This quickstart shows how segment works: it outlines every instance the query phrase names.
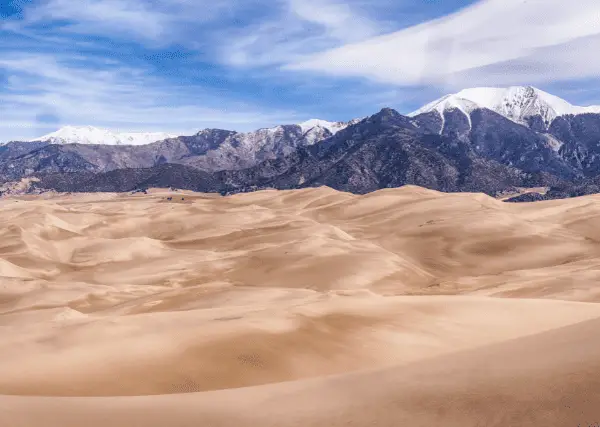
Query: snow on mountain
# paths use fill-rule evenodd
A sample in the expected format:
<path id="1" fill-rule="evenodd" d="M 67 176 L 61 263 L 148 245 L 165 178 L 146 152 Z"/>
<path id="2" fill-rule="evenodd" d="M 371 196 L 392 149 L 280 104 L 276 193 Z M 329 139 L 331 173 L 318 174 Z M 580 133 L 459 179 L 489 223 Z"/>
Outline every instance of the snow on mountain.
<path id="1" fill-rule="evenodd" d="M 506 88 L 497 88 L 485 87 L 465 89 L 455 94 L 448 95 L 436 100 L 409 114 L 412 117 L 428 112 L 437 111 L 442 117 L 445 110 L 458 109 L 468 117 L 474 109 L 485 108 L 492 110 L 518 123 L 525 123 L 527 117 L 539 115 L 544 121 L 547 127 L 556 117 L 570 114 L 575 115 L 587 113 L 600 113 L 600 106 L 593 106 L 585 107 L 575 106 L 564 100 L 541 90 L 530 86 L 515 86 Z"/>
<path id="2" fill-rule="evenodd" d="M 331 122 L 319 119 L 311 119 L 298 124 L 302 130 L 306 139 L 309 144 L 314 144 L 322 140 L 334 135 L 340 131 L 363 120 L 363 118 L 357 118 L 359 119 L 354 119 L 348 122 Z"/>
<path id="3" fill-rule="evenodd" d="M 119 133 L 104 129 L 88 126 L 83 127 L 65 126 L 57 131 L 31 140 L 31 142 L 43 141 L 61 145 L 68 144 L 119 145 L 144 145 L 170 138 L 179 136 L 166 133 Z M 307 146 L 316 143 L 342 130 L 351 125 L 358 123 L 361 119 L 357 119 L 347 122 L 332 122 L 316 119 L 312 119 L 297 125 L 301 128 Z M 268 140 L 283 132 L 283 125 L 270 128 L 261 129 L 245 134 L 248 138 L 240 138 L 251 144 L 263 145 L 259 140 Z"/>
<path id="4" fill-rule="evenodd" d="M 72 144 L 117 145 L 144 145 L 170 138 L 176 137 L 177 135 L 159 132 L 151 133 L 118 133 L 90 126 L 82 127 L 65 126 L 57 131 L 32 140 L 30 142 L 40 141 L 49 142 L 53 144 Z"/>
<path id="5" fill-rule="evenodd" d="M 212 147 L 203 155 L 202 159 L 197 160 L 194 164 L 204 170 L 234 170 L 252 167 L 265 160 L 288 156 L 300 147 L 312 146 L 346 128 L 363 120 L 357 119 L 347 122 L 331 122 L 314 119 L 300 124 L 290 125 L 281 125 L 248 132 L 239 132 L 214 129 L 205 129 L 197 133 L 194 138 L 201 140 L 202 144 Z"/>
<path id="6" fill-rule="evenodd" d="M 360 122 L 364 118 L 359 118 L 344 122 L 334 122 L 318 119 L 311 119 L 296 125 L 300 127 L 303 135 L 303 141 L 302 145 L 312 145 L 334 135 L 338 132 L 345 129 L 350 126 Z M 253 140 L 262 139 L 267 139 L 271 138 L 275 135 L 285 133 L 285 126 L 279 126 L 261 129 L 244 134 L 250 136 Z"/>
<path id="7" fill-rule="evenodd" d="M 307 132 L 316 127 L 318 127 L 329 130 L 333 135 L 353 124 L 357 123 L 362 119 L 355 119 L 349 122 L 331 122 L 319 119 L 310 119 L 310 120 L 297 124 L 302 128 L 303 132 Z"/>

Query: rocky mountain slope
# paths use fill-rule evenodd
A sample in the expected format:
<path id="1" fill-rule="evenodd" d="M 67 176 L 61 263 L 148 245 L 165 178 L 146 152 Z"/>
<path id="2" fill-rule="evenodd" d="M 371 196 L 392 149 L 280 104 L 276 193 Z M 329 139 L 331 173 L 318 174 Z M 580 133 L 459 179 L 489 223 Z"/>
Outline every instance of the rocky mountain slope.
<path id="1" fill-rule="evenodd" d="M 265 188 L 286 189 L 326 185 L 336 189 L 358 193 L 365 193 L 381 188 L 397 187 L 407 184 L 414 184 L 444 191 L 482 191 L 491 194 L 513 186 L 538 185 L 545 178 L 541 175 L 524 173 L 518 169 L 484 158 L 471 149 L 468 143 L 445 136 L 427 134 L 414 124 L 413 120 L 390 109 L 384 109 L 377 114 L 345 129 L 319 144 L 302 147 L 287 155 L 267 160 L 251 168 L 240 170 L 232 170 L 209 174 L 187 166 L 170 164 L 143 170 L 117 170 L 106 173 L 53 174 L 41 175 L 40 186 L 65 191 L 125 191 L 154 186 L 173 186 L 199 191 L 209 191 L 225 193 L 242 192 Z"/>
<path id="2" fill-rule="evenodd" d="M 108 141 L 101 144 L 91 144 L 86 137 L 70 139 L 63 141 L 80 141 L 76 143 L 57 143 L 55 139 L 41 141 L 11 142 L 0 146 L 0 177 L 7 179 L 16 179 L 34 174 L 63 173 L 80 171 L 103 172 L 127 168 L 148 168 L 167 163 L 173 163 L 191 166 L 204 171 L 234 170 L 252 167 L 265 160 L 288 155 L 299 147 L 313 145 L 358 122 L 360 119 L 349 122 L 329 122 L 314 119 L 297 125 L 284 125 L 244 133 L 218 129 L 205 129 L 192 136 L 182 136 L 169 138 L 148 144 L 135 145 L 115 143 L 110 139 L 104 140 L 99 137 L 94 141 Z"/>
<path id="3" fill-rule="evenodd" d="M 453 95 L 449 95 L 431 103 L 409 115 L 429 131 L 470 141 L 471 145 L 482 155 L 508 165 L 517 167 L 527 172 L 547 172 L 569 182 L 584 177 L 593 177 L 600 174 L 600 106 L 581 107 L 572 105 L 564 100 L 532 87 L 512 87 L 504 89 L 484 88 L 468 89 Z"/>

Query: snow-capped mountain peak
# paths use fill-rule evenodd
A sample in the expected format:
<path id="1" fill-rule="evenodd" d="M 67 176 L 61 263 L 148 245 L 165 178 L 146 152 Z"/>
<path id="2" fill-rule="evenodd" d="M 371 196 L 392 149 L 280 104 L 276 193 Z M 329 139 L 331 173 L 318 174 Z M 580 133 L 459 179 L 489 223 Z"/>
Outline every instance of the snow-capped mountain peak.
<path id="1" fill-rule="evenodd" d="M 319 119 L 311 119 L 304 122 L 297 124 L 303 129 L 301 130 L 305 133 L 316 127 L 326 129 L 334 135 L 338 132 L 344 129 L 361 121 L 362 118 L 358 119 L 354 119 L 348 122 L 331 122 Z"/>
<path id="2" fill-rule="evenodd" d="M 575 106 L 564 100 L 541 90 L 530 86 L 514 86 L 505 88 L 484 87 L 465 89 L 455 94 L 448 95 L 430 103 L 410 114 L 411 118 L 423 113 L 436 111 L 442 115 L 445 110 L 459 109 L 468 117 L 474 109 L 486 108 L 496 112 L 518 123 L 524 123 L 527 117 L 539 115 L 548 126 L 556 117 L 571 114 L 600 113 L 600 106 L 581 107 Z"/>
<path id="3" fill-rule="evenodd" d="M 90 126 L 77 127 L 73 126 L 65 126 L 57 131 L 32 140 L 30 141 L 42 141 L 60 145 L 69 144 L 117 145 L 144 145 L 170 138 L 176 137 L 176 135 L 159 132 L 133 133 L 119 133 Z"/>

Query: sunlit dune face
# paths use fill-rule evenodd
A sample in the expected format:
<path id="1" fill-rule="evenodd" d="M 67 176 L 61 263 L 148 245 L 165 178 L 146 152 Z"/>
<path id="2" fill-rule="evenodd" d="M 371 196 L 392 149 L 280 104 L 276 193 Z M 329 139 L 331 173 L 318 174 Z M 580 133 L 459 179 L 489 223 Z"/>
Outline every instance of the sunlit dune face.
<path id="1" fill-rule="evenodd" d="M 21 402 L 39 402 L 32 396 L 63 397 L 153 396 L 157 408 L 171 405 L 168 395 L 190 395 L 205 415 L 234 396 L 243 411 L 252 404 L 263 405 L 267 390 L 298 400 L 298 409 L 311 402 L 317 413 L 339 410 L 333 406 L 352 401 L 345 388 L 373 387 L 370 396 L 415 394 L 431 403 L 464 382 L 463 364 L 479 364 L 479 352 L 495 348 L 509 370 L 519 368 L 512 355 L 529 344 L 510 346 L 512 340 L 538 339 L 551 348 L 554 338 L 533 338 L 600 318 L 597 262 L 600 252 L 595 234 L 600 205 L 596 197 L 516 205 L 473 194 L 443 194 L 412 186 L 358 197 L 324 188 L 291 191 L 268 191 L 227 197 L 161 190 L 135 195 L 57 195 L 52 197 L 3 199 L 0 203 L 0 328 L 0 406 L 17 412 Z M 430 385 L 416 388 L 418 372 L 439 369 L 439 388 L 433 397 Z M 128 416 L 137 412 L 124 397 L 112 425 L 123 425 Z M 224 423 L 267 422 L 257 414 L 234 420 L 226 411 L 215 416 Z M 282 397 L 280 425 L 299 416 L 290 401 Z M 552 362 L 569 371 L 571 354 L 543 365 L 550 373 Z M 54 421 L 71 419 L 59 408 L 69 400 L 56 400 Z M 104 410 L 92 400 L 81 416 Z M 330 403 L 314 400 L 321 393 L 339 396 Z M 317 414 L 307 425 L 319 425 Z M 495 381 L 493 375 L 476 381 Z M 181 399 L 175 406 L 192 404 Z M 490 374 L 499 366 L 492 362 Z"/>

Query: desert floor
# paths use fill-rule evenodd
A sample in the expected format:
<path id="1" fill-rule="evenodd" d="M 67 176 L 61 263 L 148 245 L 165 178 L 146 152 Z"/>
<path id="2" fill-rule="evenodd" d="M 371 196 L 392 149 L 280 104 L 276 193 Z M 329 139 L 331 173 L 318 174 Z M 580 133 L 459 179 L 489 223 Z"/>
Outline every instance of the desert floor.
<path id="1" fill-rule="evenodd" d="M 74 427 L 401 426 L 599 426 L 600 415 L 600 196 L 513 205 L 479 194 L 444 194 L 411 186 L 358 196 L 323 188 L 291 191 L 269 191 L 225 197 L 155 189 L 146 194 L 79 194 L 0 199 L 0 427 Z"/>

